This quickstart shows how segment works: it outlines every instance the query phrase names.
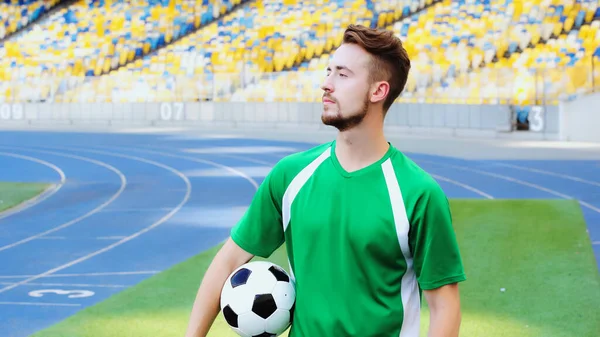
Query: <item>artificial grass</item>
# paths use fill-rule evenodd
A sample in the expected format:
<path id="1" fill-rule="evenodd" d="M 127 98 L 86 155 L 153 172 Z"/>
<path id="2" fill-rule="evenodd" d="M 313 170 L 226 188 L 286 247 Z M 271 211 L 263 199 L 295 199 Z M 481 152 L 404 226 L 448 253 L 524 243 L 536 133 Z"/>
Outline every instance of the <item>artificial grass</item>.
<path id="1" fill-rule="evenodd" d="M 462 200 L 452 202 L 453 215 L 456 220 L 456 229 L 468 278 L 460 287 L 463 316 L 460 336 L 545 336 L 549 337 L 570 336 L 593 337 L 600 331 L 600 318 L 597 309 L 600 305 L 600 279 L 580 207 L 576 200 Z M 423 313 L 423 328 L 428 325 L 428 313 L 425 307 Z"/>
<path id="2" fill-rule="evenodd" d="M 49 184 L 40 183 L 6 182 L 0 182 L 0 212 L 10 209 L 23 203 L 24 202 L 33 198 L 40 194 L 49 187 Z"/>
<path id="3" fill-rule="evenodd" d="M 576 201 L 554 200 L 451 200 L 455 226 L 465 265 L 468 280 L 461 284 L 462 323 L 460 336 L 475 336 L 498 337 L 502 336 L 591 337 L 599 330 L 600 324 L 597 309 L 600 305 L 600 280 L 580 208 Z M 34 337 L 71 337 L 146 336 L 184 336 L 190 312 L 201 277 L 219 247 L 219 245 L 112 297 L 34 335 Z M 219 314 L 208 336 L 217 337 L 237 337 Z M 426 336 L 429 321 L 427 304 L 423 298 L 421 336 Z M 269 259 L 287 269 L 285 250 L 283 246 Z"/>

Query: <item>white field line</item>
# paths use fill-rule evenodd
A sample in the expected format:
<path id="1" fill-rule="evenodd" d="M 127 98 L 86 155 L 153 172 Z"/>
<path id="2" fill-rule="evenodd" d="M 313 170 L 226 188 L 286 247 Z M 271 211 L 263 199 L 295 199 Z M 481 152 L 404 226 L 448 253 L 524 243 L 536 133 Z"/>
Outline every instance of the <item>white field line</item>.
<path id="1" fill-rule="evenodd" d="M 59 175 L 60 179 L 59 184 L 53 184 L 45 191 L 36 197 L 6 211 L 0 213 L 0 219 L 6 218 L 12 215 L 19 213 L 36 205 L 47 199 L 56 193 L 61 189 L 64 184 L 66 180 L 66 176 L 61 168 L 47 161 L 41 160 L 41 159 L 29 156 L 6 152 L 0 152 L 0 155 L 12 157 L 30 161 L 46 166 L 55 171 Z"/>

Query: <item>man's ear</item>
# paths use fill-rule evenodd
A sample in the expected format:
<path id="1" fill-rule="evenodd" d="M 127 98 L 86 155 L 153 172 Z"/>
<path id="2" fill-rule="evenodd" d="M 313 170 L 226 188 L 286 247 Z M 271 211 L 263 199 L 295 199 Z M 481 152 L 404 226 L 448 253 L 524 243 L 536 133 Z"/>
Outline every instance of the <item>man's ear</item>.
<path id="1" fill-rule="evenodd" d="M 372 89 L 370 97 L 370 101 L 373 103 L 384 101 L 389 93 L 390 87 L 389 83 L 386 81 L 378 81 L 380 82 L 376 82 L 372 85 Z"/>

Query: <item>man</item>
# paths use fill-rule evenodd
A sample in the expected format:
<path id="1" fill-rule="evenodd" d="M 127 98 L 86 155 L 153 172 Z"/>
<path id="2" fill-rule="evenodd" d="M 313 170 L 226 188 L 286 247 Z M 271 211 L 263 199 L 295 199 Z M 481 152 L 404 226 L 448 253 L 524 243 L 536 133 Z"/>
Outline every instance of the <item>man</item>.
<path id="1" fill-rule="evenodd" d="M 296 304 L 290 337 L 354 336 L 419 337 L 419 317 L 423 292 L 430 308 L 429 337 L 458 337 L 461 313 L 457 283 L 466 279 L 453 228 L 448 202 L 439 185 L 413 162 L 385 140 L 383 128 L 385 114 L 404 88 L 411 64 L 401 42 L 391 32 L 350 25 L 345 32 L 342 45 L 335 51 L 322 86 L 324 91 L 322 122 L 339 130 L 336 140 L 287 157 L 278 162 L 262 183 L 244 216 L 232 230 L 231 237 L 214 258 L 200 286 L 190 319 L 187 337 L 205 336 L 219 311 L 219 294 L 226 279 L 234 269 L 256 256 L 267 257 L 285 242 L 292 275 L 296 283 Z"/>

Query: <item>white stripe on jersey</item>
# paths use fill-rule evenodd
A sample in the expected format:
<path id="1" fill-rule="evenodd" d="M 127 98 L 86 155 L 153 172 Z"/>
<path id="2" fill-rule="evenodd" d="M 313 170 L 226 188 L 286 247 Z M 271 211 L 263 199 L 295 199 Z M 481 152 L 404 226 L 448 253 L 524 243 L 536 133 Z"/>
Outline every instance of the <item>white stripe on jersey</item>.
<path id="1" fill-rule="evenodd" d="M 400 333 L 399 337 L 415 337 L 419 336 L 420 322 L 420 301 L 418 285 L 413 267 L 413 258 L 409 248 L 408 240 L 409 224 L 400 187 L 390 158 L 381 164 L 390 198 L 394 221 L 400 247 L 406 262 L 407 270 L 403 276 L 401 282 L 401 296 L 404 312 L 403 324 Z"/>
<path id="2" fill-rule="evenodd" d="M 300 190 L 316 170 L 326 159 L 330 157 L 331 151 L 331 147 L 327 147 L 327 149 L 307 166 L 298 173 L 293 179 L 285 191 L 282 202 L 282 213 L 283 227 L 284 233 L 289 224 L 291 217 L 291 206 L 295 198 Z M 291 273 L 291 277 L 295 280 L 295 276 L 290 262 L 288 257 L 289 268 Z"/>

